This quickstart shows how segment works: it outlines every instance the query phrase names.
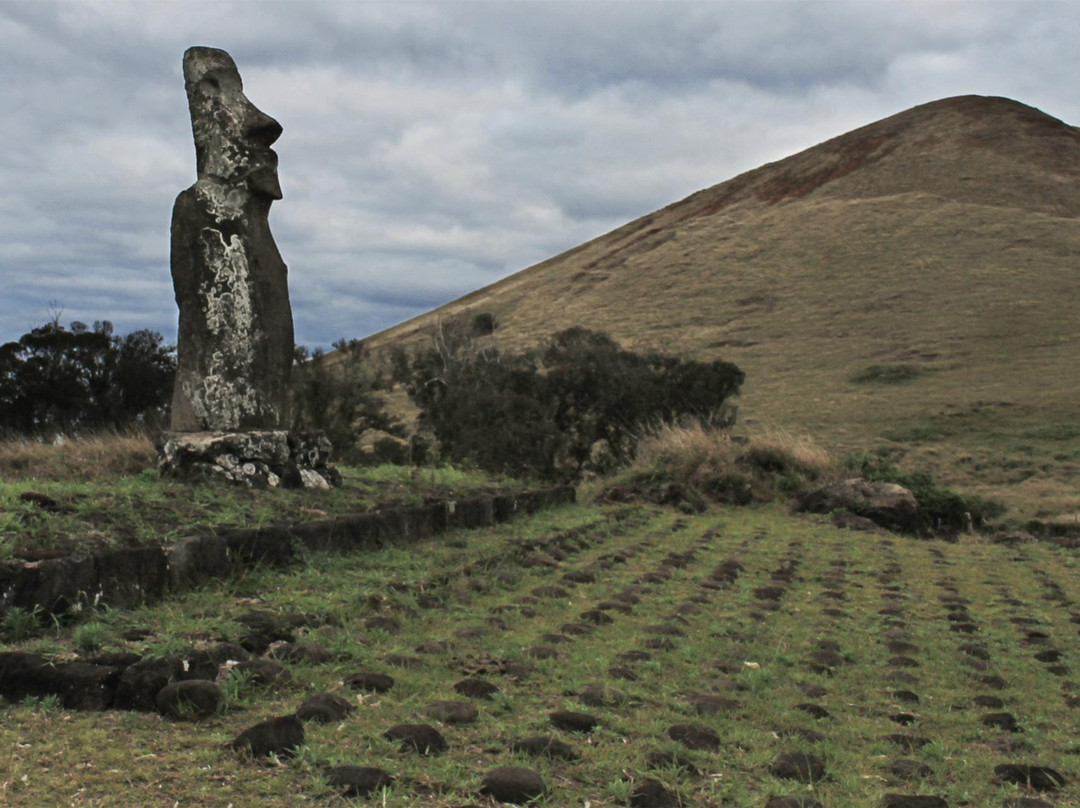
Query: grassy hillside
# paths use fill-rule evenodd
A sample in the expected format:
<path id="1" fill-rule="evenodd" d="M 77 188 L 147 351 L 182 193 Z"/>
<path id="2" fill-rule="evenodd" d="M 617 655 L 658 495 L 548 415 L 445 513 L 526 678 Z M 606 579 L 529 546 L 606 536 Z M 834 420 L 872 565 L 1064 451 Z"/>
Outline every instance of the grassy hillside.
<path id="1" fill-rule="evenodd" d="M 1080 231 L 1080 131 L 1014 100 L 968 96 L 917 107 L 693 195 L 568 252 L 364 341 L 373 351 L 419 343 L 437 320 L 462 312 L 493 313 L 499 325 L 493 339 L 506 349 L 532 345 L 573 324 L 608 331 L 628 347 L 734 361 L 748 373 L 740 410 L 745 429 L 767 426 L 808 432 L 836 454 L 877 447 L 934 469 L 950 483 L 1007 499 L 1016 517 L 1073 523 L 1079 511 L 1080 427 L 1075 404 L 1080 396 L 1080 344 L 1076 321 Z"/>

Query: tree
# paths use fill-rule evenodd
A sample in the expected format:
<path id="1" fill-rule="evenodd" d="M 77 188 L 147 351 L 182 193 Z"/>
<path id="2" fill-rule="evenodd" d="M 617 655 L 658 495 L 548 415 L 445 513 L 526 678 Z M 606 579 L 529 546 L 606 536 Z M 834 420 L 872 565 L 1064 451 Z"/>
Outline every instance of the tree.
<path id="1" fill-rule="evenodd" d="M 52 431 L 64 432 L 107 427 L 121 428 L 134 424 L 158 423 L 167 409 L 176 367 L 173 347 L 165 345 L 160 333 L 143 329 L 124 336 L 115 335 L 110 321 L 95 322 L 93 328 L 75 320 L 67 330 L 55 319 L 21 336 L 19 340 L 0 346 L 0 429 L 26 434 L 40 434 Z"/>

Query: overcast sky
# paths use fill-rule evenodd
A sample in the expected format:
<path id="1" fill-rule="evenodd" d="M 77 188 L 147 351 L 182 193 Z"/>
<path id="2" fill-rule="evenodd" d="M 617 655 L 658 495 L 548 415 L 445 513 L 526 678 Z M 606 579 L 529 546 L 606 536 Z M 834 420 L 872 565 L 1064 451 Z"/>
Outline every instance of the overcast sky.
<path id="1" fill-rule="evenodd" d="M 1080 123 L 1080 2 L 394 2 L 8 2 L 0 2 L 0 343 L 48 320 L 52 300 L 63 308 L 62 321 L 110 319 L 120 332 L 152 327 L 174 340 L 177 315 L 167 263 L 172 200 L 195 180 L 194 151 L 181 71 L 182 52 L 191 44 L 225 48 L 238 64 L 249 99 L 285 127 L 277 145 L 284 198 L 273 206 L 270 225 L 289 270 L 297 342 L 310 346 L 367 335 L 471 291 L 705 187 L 917 104 L 966 93 L 1010 96 L 1075 125 Z"/>

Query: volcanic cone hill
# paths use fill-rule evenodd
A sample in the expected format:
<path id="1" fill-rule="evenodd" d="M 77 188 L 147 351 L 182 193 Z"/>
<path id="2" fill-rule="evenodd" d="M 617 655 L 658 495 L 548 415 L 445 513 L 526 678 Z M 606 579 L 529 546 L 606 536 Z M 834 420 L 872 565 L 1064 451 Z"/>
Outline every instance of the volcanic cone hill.
<path id="1" fill-rule="evenodd" d="M 1028 516 L 1054 517 L 1080 509 L 1075 483 L 1080 452 L 1080 311 L 1080 130 L 1022 103 L 1003 98 L 963 96 L 921 105 L 713 186 L 530 268 L 363 341 L 372 351 L 418 342 L 437 320 L 463 312 L 493 314 L 499 326 L 493 338 L 505 349 L 537 344 L 554 332 L 577 325 L 609 332 L 627 347 L 734 361 L 748 373 L 740 405 L 742 425 L 809 432 L 830 449 L 844 451 L 884 444 L 970 490 L 1001 494 Z"/>

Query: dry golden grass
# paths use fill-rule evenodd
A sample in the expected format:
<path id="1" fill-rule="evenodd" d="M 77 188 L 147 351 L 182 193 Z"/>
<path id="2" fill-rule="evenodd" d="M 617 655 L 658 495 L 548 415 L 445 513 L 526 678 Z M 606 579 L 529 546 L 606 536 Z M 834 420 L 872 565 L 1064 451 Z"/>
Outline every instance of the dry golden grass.
<path id="1" fill-rule="evenodd" d="M 364 341 L 372 351 L 420 343 L 435 320 L 464 312 L 491 312 L 500 326 L 494 337 L 503 350 L 534 346 L 558 330 L 579 325 L 608 332 L 626 347 L 736 362 L 748 375 L 740 402 L 741 426 L 752 433 L 773 425 L 812 435 L 834 455 L 880 448 L 907 465 L 926 464 L 937 476 L 985 487 L 1010 506 L 1013 519 L 1076 517 L 1034 489 L 1019 490 L 996 470 L 1035 456 L 1038 477 L 1068 487 L 1078 480 L 1076 400 L 1080 399 L 1080 345 L 1077 341 L 1075 259 L 1080 250 L 1080 132 L 1012 101 L 967 98 L 919 107 L 693 195 L 599 238 Z M 874 365 L 907 365 L 922 371 L 902 384 L 855 384 L 850 377 Z M 966 455 L 980 458 L 981 467 L 951 468 L 950 459 Z"/>
<path id="2" fill-rule="evenodd" d="M 783 430 L 769 431 L 750 437 L 734 437 L 729 433 L 696 419 L 687 419 L 675 424 L 662 424 L 646 429 L 638 442 L 634 460 L 627 472 L 628 476 L 662 476 L 706 492 L 718 490 L 728 483 L 736 482 L 749 485 L 756 499 L 772 500 L 779 478 L 791 490 L 834 477 L 839 473 L 829 454 L 808 436 L 797 436 Z"/>
<path id="3" fill-rule="evenodd" d="M 51 442 L 30 438 L 8 438 L 0 441 L 0 481 L 30 479 L 58 481 L 95 479 L 135 474 L 156 464 L 156 454 L 149 435 L 136 431 L 120 433 L 108 431 L 85 437 L 65 438 Z"/>

